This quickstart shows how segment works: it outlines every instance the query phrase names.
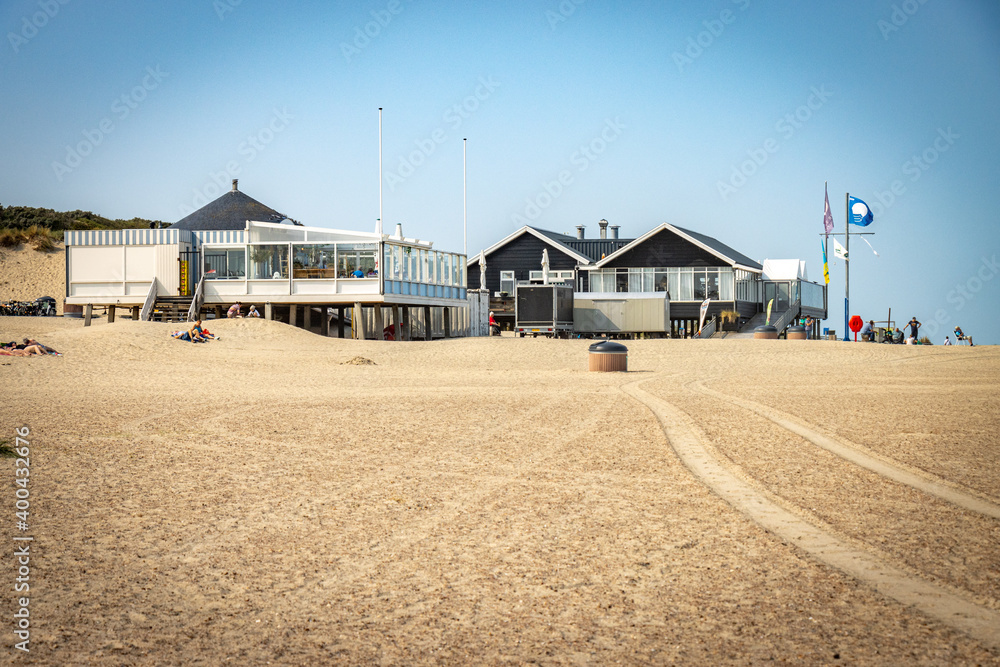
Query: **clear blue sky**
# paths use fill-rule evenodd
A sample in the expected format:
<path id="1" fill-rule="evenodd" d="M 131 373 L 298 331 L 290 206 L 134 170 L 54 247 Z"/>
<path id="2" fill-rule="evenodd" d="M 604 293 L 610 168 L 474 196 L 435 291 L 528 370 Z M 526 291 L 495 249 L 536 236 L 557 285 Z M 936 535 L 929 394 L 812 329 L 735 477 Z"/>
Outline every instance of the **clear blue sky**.
<path id="1" fill-rule="evenodd" d="M 468 137 L 468 251 L 471 256 L 524 224 L 570 233 L 581 223 L 594 235 L 602 217 L 632 238 L 665 221 L 709 234 L 754 258 L 805 258 L 812 279 L 821 279 L 820 238 L 825 180 L 838 231 L 843 231 L 845 191 L 866 200 L 877 214 L 870 239 L 878 258 L 858 239 L 852 240 L 851 311 L 867 319 L 919 317 L 937 344 L 956 323 L 984 342 L 1000 343 L 1000 234 L 996 211 L 1000 188 L 1000 5 L 994 1 L 926 0 L 821 3 L 738 1 L 612 3 L 600 0 L 478 4 L 408 1 L 267 3 L 257 0 L 183 0 L 161 3 L 8 0 L 0 5 L 1 203 L 174 221 L 227 188 L 235 175 L 243 192 L 309 225 L 373 231 L 378 212 L 378 107 L 384 107 L 384 225 L 403 224 L 406 235 L 432 240 L 441 249 L 462 251 L 462 137 Z M 843 331 L 844 264 L 832 264 L 830 327 Z"/>

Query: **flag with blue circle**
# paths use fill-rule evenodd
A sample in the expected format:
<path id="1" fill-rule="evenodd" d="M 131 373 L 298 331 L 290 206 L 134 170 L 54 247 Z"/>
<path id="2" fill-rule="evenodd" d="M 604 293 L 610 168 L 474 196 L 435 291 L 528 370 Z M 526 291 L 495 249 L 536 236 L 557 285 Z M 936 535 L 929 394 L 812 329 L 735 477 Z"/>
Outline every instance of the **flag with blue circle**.
<path id="1" fill-rule="evenodd" d="M 873 215 L 867 204 L 862 200 L 851 195 L 849 199 L 850 217 L 850 223 L 856 225 L 865 227 L 871 224 L 873 220 Z"/>

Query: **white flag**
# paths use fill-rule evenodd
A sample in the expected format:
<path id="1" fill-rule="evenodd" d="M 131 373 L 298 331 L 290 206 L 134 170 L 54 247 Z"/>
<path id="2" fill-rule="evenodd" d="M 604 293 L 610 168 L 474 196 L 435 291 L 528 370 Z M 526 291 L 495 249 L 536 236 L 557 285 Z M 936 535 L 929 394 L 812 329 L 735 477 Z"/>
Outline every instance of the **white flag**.
<path id="1" fill-rule="evenodd" d="M 836 238 L 833 239 L 834 247 L 834 253 L 835 257 L 848 261 L 848 251 L 839 242 Z"/>

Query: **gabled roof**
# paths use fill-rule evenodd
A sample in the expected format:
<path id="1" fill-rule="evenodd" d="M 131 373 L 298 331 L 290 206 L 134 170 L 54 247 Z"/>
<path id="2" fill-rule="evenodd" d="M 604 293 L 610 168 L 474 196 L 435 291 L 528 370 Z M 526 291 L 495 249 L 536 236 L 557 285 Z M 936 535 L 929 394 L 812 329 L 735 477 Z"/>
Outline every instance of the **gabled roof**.
<path id="1" fill-rule="evenodd" d="M 666 230 L 675 234 L 719 258 L 734 267 L 757 273 L 761 272 L 763 267 L 757 262 L 742 254 L 714 238 L 666 223 L 662 223 L 645 234 L 594 264 L 592 268 L 599 268 L 612 261 L 617 257 L 635 248 L 662 231 Z"/>
<path id="2" fill-rule="evenodd" d="M 168 228 L 194 230 L 242 230 L 246 228 L 246 221 L 251 220 L 256 221 L 277 222 L 286 218 L 286 216 L 237 190 L 235 184 L 233 189 L 173 224 Z"/>
<path id="3" fill-rule="evenodd" d="M 526 233 L 536 237 L 553 248 L 575 259 L 582 264 L 591 264 L 591 259 L 570 247 L 560 239 L 571 239 L 568 236 L 534 228 L 529 226 L 524 226 L 492 246 L 482 251 L 483 255 L 487 256 Z M 478 253 L 467 261 L 467 266 L 478 265 L 480 254 Z"/>

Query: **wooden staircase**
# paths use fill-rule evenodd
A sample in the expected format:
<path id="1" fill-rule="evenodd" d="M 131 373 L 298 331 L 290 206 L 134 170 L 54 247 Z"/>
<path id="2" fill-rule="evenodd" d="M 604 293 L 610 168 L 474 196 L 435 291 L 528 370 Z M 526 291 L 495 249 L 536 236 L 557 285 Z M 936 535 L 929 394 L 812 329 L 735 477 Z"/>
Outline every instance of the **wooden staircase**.
<path id="1" fill-rule="evenodd" d="M 188 311 L 191 305 L 193 296 L 158 296 L 154 302 L 150 316 L 150 321 L 175 322 L 186 322 Z"/>

